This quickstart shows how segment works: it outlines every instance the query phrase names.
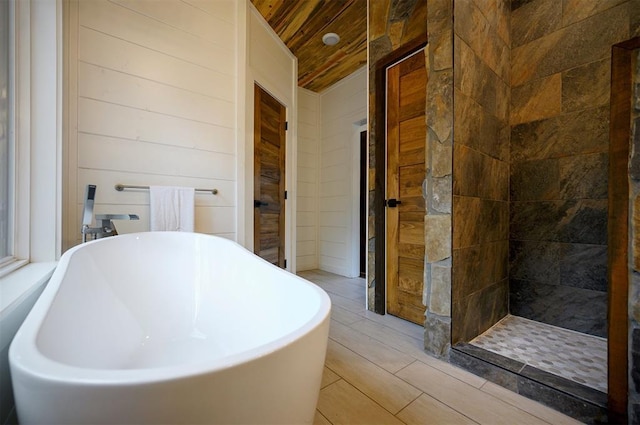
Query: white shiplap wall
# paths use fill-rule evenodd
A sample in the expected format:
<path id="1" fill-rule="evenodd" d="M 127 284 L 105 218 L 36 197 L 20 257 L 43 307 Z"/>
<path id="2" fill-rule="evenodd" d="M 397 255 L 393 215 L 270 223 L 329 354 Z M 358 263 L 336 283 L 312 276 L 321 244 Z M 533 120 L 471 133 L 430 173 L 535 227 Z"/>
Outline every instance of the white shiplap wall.
<path id="1" fill-rule="evenodd" d="M 297 271 L 318 269 L 318 186 L 320 161 L 319 150 L 320 125 L 319 121 L 320 113 L 320 96 L 316 93 L 299 87 L 298 92 L 298 150 L 297 173 Z"/>
<path id="2" fill-rule="evenodd" d="M 318 256 L 320 269 L 347 276 L 358 276 L 358 238 L 359 160 L 359 133 L 362 122 L 367 116 L 367 75 L 365 67 L 357 71 L 320 94 L 321 113 L 318 218 Z"/>
<path id="3" fill-rule="evenodd" d="M 203 0 L 72 0 L 65 4 L 66 53 L 65 154 L 64 245 L 65 249 L 79 242 L 80 219 L 85 185 L 97 184 L 95 213 L 134 213 L 140 215 L 141 221 L 116 223 L 121 232 L 149 230 L 149 191 L 114 191 L 115 183 L 143 185 L 172 185 L 219 189 L 219 195 L 196 194 L 196 232 L 220 235 L 236 239 L 236 139 L 237 77 L 236 37 L 239 31 L 236 2 L 232 0 L 207 1 Z"/>

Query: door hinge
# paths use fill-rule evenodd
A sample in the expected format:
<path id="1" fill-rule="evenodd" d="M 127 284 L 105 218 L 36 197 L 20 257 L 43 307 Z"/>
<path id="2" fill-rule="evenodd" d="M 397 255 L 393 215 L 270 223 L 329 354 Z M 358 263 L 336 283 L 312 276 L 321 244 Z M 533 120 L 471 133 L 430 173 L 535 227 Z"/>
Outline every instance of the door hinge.
<path id="1" fill-rule="evenodd" d="M 288 267 L 287 266 L 287 261 L 288 260 L 284 259 L 284 268 Z"/>
<path id="2" fill-rule="evenodd" d="M 288 193 L 285 189 L 284 194 L 284 199 L 286 200 L 288 197 Z"/>
<path id="3" fill-rule="evenodd" d="M 285 121 L 285 130 L 288 130 L 288 121 Z"/>

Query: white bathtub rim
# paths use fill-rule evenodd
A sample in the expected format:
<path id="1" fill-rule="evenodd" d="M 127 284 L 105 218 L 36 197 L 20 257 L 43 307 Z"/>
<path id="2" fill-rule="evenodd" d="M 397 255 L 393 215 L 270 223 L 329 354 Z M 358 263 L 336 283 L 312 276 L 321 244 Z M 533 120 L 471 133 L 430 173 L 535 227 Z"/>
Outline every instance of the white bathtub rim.
<path id="1" fill-rule="evenodd" d="M 146 368 L 106 369 L 100 368 L 78 367 L 50 359 L 39 350 L 37 340 L 40 327 L 57 293 L 72 256 L 80 249 L 89 244 L 100 243 L 105 240 L 95 240 L 69 249 L 61 258 L 49 282 L 33 308 L 17 332 L 10 346 L 9 353 L 11 368 L 37 379 L 52 382 L 62 382 L 72 384 L 105 385 L 150 383 L 190 377 L 218 372 L 265 357 L 293 343 L 307 334 L 315 331 L 329 320 L 331 305 L 330 297 L 318 286 L 293 274 L 289 276 L 307 285 L 320 296 L 320 305 L 318 311 L 302 326 L 277 339 L 250 349 L 211 360 Z M 262 261 L 282 274 L 282 269 L 256 256 L 255 261 Z M 201 235 L 219 239 L 246 249 L 235 242 L 224 238 L 208 235 Z M 147 234 L 150 232 L 121 235 L 116 237 L 133 237 Z M 151 232 L 155 233 L 168 233 L 175 234 L 175 232 Z"/>

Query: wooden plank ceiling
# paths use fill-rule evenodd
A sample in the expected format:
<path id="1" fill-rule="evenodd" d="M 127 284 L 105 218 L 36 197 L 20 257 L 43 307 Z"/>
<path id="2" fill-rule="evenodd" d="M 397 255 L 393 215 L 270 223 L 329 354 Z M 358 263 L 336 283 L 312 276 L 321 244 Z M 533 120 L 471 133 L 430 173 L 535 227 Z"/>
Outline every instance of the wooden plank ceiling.
<path id="1" fill-rule="evenodd" d="M 298 58 L 298 86 L 317 92 L 320 92 L 352 73 L 365 64 L 367 60 L 367 0 L 251 0 L 256 8 L 291 51 Z M 330 31 L 340 35 L 340 42 L 333 46 L 325 46 L 322 41 L 322 36 Z"/>

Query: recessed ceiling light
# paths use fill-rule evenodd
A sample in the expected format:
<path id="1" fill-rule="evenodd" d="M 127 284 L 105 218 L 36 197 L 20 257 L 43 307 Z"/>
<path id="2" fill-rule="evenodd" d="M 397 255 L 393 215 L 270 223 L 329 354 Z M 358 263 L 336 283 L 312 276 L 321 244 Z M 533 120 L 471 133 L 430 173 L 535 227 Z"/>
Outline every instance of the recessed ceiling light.
<path id="1" fill-rule="evenodd" d="M 322 40 L 325 45 L 331 46 L 337 44 L 340 40 L 340 38 L 338 34 L 334 33 L 327 33 L 323 35 Z"/>

